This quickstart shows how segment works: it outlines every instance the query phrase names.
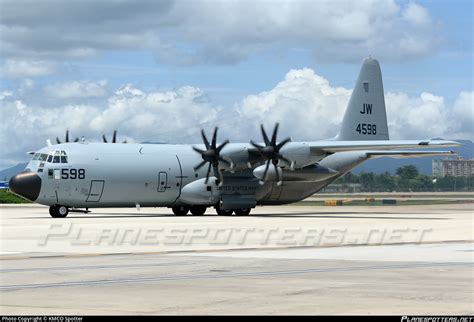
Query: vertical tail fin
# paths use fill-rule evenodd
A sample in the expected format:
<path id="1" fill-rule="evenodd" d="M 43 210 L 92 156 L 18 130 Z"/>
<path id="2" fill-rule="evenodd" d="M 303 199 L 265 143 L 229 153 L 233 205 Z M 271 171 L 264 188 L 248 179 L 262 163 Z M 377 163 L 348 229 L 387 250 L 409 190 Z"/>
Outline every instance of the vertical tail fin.
<path id="1" fill-rule="evenodd" d="M 335 139 L 347 141 L 360 140 L 389 140 L 384 94 L 381 71 L 378 61 L 367 57 L 364 61 L 355 86 L 350 99 L 341 125 L 341 129 Z"/>

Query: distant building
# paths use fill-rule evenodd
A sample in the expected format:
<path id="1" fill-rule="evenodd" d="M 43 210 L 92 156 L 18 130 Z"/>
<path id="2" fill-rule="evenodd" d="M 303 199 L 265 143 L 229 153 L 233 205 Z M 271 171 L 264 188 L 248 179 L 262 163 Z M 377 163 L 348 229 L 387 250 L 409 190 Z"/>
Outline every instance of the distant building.
<path id="1" fill-rule="evenodd" d="M 8 189 L 9 185 L 8 181 L 0 181 L 0 189 Z"/>
<path id="2" fill-rule="evenodd" d="M 474 159 L 466 160 L 462 158 L 453 159 L 435 160 L 432 161 L 432 175 L 436 177 L 443 177 L 447 176 L 460 177 L 467 177 L 474 176 Z"/>

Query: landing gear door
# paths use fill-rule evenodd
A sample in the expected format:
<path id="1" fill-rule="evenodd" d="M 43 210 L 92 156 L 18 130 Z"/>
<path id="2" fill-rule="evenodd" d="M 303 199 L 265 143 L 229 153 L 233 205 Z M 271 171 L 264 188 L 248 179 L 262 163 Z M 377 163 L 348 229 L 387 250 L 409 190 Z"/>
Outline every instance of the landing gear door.
<path id="1" fill-rule="evenodd" d="M 158 175 L 158 187 L 157 191 L 160 192 L 165 192 L 167 188 L 168 179 L 167 172 L 161 171 L 160 171 Z"/>

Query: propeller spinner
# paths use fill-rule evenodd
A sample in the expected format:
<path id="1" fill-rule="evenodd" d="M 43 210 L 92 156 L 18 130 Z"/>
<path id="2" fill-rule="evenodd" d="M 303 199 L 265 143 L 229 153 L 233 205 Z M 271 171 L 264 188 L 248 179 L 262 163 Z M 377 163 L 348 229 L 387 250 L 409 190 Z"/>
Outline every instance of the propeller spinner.
<path id="1" fill-rule="evenodd" d="M 207 163 L 209 163 L 208 168 L 206 173 L 206 177 L 205 184 L 209 183 L 208 182 L 212 167 L 214 176 L 218 179 L 219 183 L 222 183 L 222 176 L 218 168 L 219 162 L 223 162 L 232 168 L 232 163 L 224 159 L 220 154 L 221 150 L 229 143 L 229 140 L 225 140 L 223 143 L 218 146 L 216 144 L 217 135 L 218 127 L 215 127 L 211 142 L 210 144 L 205 134 L 204 130 L 201 130 L 201 134 L 206 150 L 202 150 L 198 148 L 194 147 L 192 148 L 201 155 L 203 161 L 194 167 L 195 172 L 196 171 L 203 167 Z"/>
<path id="2" fill-rule="evenodd" d="M 282 147 L 286 144 L 292 140 L 287 138 L 277 144 L 277 136 L 279 125 L 277 122 L 272 134 L 271 141 L 268 137 L 262 124 L 261 126 L 261 130 L 265 145 L 265 146 L 260 145 L 254 142 L 255 141 L 250 141 L 251 145 L 255 147 L 263 158 L 267 160 L 266 163 L 265 169 L 261 178 L 260 184 L 262 184 L 266 181 L 269 168 L 272 163 L 275 171 L 276 180 L 278 185 L 281 185 L 282 179 L 280 176 L 281 170 L 279 171 L 278 164 L 280 160 L 292 165 L 292 162 L 279 153 Z"/>

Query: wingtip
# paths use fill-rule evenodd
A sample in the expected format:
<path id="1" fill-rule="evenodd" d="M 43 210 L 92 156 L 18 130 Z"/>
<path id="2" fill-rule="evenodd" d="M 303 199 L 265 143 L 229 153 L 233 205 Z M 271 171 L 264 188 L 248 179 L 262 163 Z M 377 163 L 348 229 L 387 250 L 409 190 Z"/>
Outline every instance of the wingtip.
<path id="1" fill-rule="evenodd" d="M 456 141 L 446 140 L 428 140 L 428 144 L 431 145 L 451 146 L 462 146 L 465 145 L 461 143 Z"/>

